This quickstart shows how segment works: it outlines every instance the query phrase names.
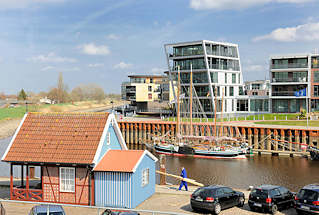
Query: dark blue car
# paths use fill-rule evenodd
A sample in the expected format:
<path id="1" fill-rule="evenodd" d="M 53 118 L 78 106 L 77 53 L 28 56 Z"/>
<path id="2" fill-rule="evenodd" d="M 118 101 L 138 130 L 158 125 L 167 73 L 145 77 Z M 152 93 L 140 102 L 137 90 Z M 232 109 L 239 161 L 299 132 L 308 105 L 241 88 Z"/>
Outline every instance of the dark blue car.
<path id="1" fill-rule="evenodd" d="M 319 184 L 311 184 L 313 185 L 308 185 L 304 187 L 300 190 L 295 198 L 296 204 L 296 210 L 298 214 L 319 214 Z"/>
<path id="2" fill-rule="evenodd" d="M 66 215 L 62 206 L 58 205 L 36 205 L 38 206 L 34 206 L 29 213 L 29 215 Z"/>

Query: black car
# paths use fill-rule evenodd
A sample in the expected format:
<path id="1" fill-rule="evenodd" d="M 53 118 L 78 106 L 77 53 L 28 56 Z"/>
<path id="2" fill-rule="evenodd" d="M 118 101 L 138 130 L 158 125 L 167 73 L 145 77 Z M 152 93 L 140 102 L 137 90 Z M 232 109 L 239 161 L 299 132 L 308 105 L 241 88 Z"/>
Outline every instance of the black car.
<path id="1" fill-rule="evenodd" d="M 314 184 L 312 185 L 308 185 L 302 188 L 298 193 L 295 198 L 296 205 L 295 207 L 298 214 L 319 214 L 319 186 L 318 184 Z"/>
<path id="2" fill-rule="evenodd" d="M 248 203 L 251 210 L 259 210 L 268 212 L 275 213 L 280 209 L 292 207 L 294 206 L 294 200 L 295 194 L 291 192 L 286 188 L 281 186 L 267 185 L 262 185 L 258 187 L 253 189 L 250 194 Z"/>
<path id="3" fill-rule="evenodd" d="M 201 210 L 199 209 L 207 210 L 214 213 L 214 214 L 218 214 L 223 210 L 234 206 L 238 206 L 242 207 L 244 204 L 245 200 L 244 193 L 235 191 L 230 188 L 225 186 L 216 185 L 212 185 L 210 186 L 202 187 L 197 189 L 191 196 L 190 202 L 191 206 L 194 211 Z"/>

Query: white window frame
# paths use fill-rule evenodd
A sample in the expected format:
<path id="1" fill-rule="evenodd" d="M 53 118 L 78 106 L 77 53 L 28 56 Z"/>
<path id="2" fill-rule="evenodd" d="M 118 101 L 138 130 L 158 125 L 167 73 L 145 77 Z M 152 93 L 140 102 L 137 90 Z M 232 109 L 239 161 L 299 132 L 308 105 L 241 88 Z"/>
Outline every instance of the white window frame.
<path id="1" fill-rule="evenodd" d="M 143 187 L 149 184 L 149 168 L 144 169 L 142 171 L 142 175 L 141 186 Z"/>
<path id="2" fill-rule="evenodd" d="M 60 166 L 59 171 L 60 192 L 75 192 L 75 168 L 73 167 L 61 167 Z"/>

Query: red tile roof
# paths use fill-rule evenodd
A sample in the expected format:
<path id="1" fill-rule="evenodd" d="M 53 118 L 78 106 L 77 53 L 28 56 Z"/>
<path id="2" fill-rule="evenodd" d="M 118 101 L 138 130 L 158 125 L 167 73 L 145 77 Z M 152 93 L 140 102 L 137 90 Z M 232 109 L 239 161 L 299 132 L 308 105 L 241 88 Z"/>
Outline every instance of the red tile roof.
<path id="1" fill-rule="evenodd" d="M 59 163 L 82 164 L 92 164 L 97 149 L 105 126 L 109 115 L 108 113 L 28 113 L 7 154 L 3 160 L 5 161 L 28 162 Z"/>
<path id="2" fill-rule="evenodd" d="M 109 150 L 100 161 L 96 166 L 93 171 L 104 171 L 125 172 L 134 172 L 134 168 L 137 164 L 141 157 L 143 156 L 145 151 L 141 150 Z"/>

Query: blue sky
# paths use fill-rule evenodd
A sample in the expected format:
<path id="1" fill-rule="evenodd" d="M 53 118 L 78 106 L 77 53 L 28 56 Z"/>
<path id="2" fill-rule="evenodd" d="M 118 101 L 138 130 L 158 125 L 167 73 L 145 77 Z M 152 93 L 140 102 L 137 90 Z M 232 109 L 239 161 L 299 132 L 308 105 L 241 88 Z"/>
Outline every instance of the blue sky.
<path id="1" fill-rule="evenodd" d="M 151 1 L 146 0 L 0 0 L 0 92 L 9 93 L 16 93 L 22 88 L 28 91 L 36 92 L 45 91 L 56 85 L 58 73 L 62 71 L 66 85 L 71 89 L 79 84 L 96 83 L 103 87 L 106 93 L 119 93 L 121 82 L 127 80 L 127 74 L 152 74 L 159 73 L 167 69 L 163 45 L 169 43 L 202 39 L 238 43 L 244 78 L 246 80 L 264 79 L 268 72 L 269 55 L 277 54 L 313 52 L 319 45 L 319 0 L 313 0 L 172 0 Z"/>

